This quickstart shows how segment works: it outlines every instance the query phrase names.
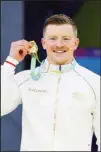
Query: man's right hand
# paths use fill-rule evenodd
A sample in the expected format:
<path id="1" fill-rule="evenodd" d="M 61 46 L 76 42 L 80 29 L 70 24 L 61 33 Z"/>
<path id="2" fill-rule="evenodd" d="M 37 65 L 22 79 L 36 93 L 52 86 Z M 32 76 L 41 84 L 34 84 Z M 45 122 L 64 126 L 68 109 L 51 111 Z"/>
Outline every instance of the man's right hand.
<path id="1" fill-rule="evenodd" d="M 32 46 L 33 45 L 29 42 L 23 39 L 23 40 L 16 41 L 11 43 L 10 51 L 9 56 L 10 56 L 20 62 L 20 61 L 24 60 L 24 59 L 27 54 L 31 54 L 30 49 Z"/>

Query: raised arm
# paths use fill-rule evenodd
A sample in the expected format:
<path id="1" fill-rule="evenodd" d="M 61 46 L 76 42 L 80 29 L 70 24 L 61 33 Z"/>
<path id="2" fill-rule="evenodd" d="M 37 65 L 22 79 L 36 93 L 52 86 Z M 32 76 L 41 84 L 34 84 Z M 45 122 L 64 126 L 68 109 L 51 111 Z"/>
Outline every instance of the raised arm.
<path id="1" fill-rule="evenodd" d="M 21 104 L 21 96 L 20 91 L 14 76 L 15 72 L 15 69 L 18 63 L 24 59 L 26 55 L 27 54 L 29 53 L 29 49 L 31 46 L 31 45 L 28 41 L 24 40 L 18 40 L 20 41 L 12 42 L 9 55 L 4 63 L 1 67 L 1 116 L 5 115 L 6 114 L 7 114 L 12 111 L 20 104 Z"/>

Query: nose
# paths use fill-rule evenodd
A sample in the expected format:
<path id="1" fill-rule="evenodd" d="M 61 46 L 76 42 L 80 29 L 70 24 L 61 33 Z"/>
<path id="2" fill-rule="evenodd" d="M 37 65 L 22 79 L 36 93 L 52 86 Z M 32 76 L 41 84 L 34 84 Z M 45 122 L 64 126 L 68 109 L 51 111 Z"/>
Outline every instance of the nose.
<path id="1" fill-rule="evenodd" d="M 62 47 L 63 45 L 63 41 L 61 40 L 57 40 L 56 46 L 58 47 Z"/>

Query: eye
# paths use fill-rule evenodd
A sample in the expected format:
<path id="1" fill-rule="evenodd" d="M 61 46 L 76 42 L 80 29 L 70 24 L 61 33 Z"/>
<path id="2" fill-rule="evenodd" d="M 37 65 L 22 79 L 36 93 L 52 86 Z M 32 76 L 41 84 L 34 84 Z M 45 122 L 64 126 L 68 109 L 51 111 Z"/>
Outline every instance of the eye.
<path id="1" fill-rule="evenodd" d="M 64 38 L 62 39 L 64 40 L 70 40 L 70 39 L 66 37 Z"/>
<path id="2" fill-rule="evenodd" d="M 56 37 L 51 37 L 50 40 L 56 40 Z"/>

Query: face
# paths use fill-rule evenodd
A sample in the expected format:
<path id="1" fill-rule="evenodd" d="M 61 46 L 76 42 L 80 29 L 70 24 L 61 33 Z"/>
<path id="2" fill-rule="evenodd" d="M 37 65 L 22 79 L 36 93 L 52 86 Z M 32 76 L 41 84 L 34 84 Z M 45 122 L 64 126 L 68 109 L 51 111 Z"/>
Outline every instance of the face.
<path id="1" fill-rule="evenodd" d="M 65 24 L 63 25 L 48 25 L 46 28 L 45 32 L 44 37 L 43 37 L 41 42 L 42 42 L 43 49 L 45 49 L 47 53 L 47 58 L 50 64 L 54 64 L 61 65 L 69 63 L 71 63 L 74 57 L 73 58 L 74 50 L 78 49 L 77 48 L 79 43 L 79 39 L 75 36 L 75 34 L 71 25 Z"/>

